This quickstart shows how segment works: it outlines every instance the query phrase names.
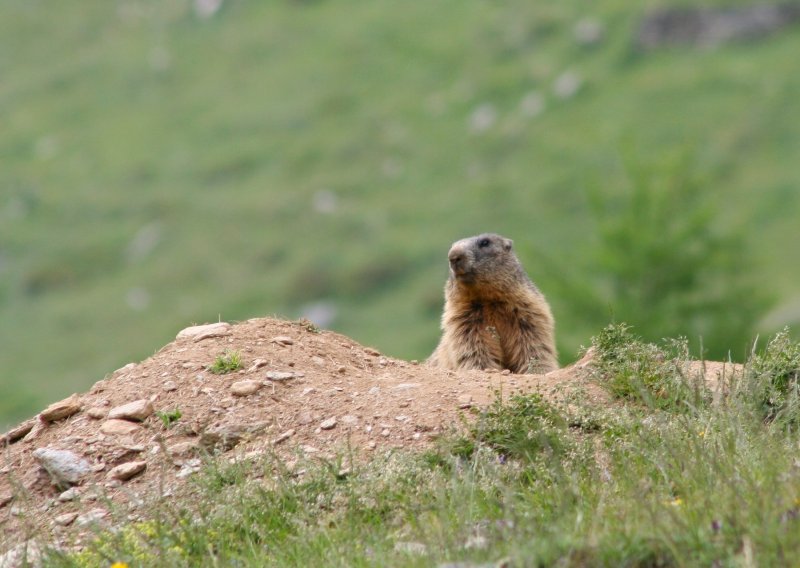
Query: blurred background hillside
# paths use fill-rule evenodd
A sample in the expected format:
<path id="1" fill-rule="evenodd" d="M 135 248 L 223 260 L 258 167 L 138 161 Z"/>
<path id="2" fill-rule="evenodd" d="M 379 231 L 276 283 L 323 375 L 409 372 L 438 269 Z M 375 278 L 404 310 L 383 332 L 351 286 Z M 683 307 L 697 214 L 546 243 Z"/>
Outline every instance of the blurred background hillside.
<path id="1" fill-rule="evenodd" d="M 3 0 L 0 11 L 0 426 L 28 416 L 55 399 L 86 387 L 129 361 L 145 359 L 188 324 L 266 316 L 308 318 L 399 358 L 425 359 L 437 342 L 448 246 L 458 238 L 490 230 L 513 238 L 524 265 L 554 306 L 562 363 L 569 363 L 607 321 L 624 319 L 648 339 L 685 334 L 698 356 L 743 358 L 753 337 L 800 321 L 800 169 L 797 164 L 800 147 L 800 29 L 792 21 L 769 33 L 654 41 L 643 35 L 648 17 L 677 3 L 606 0 L 363 2 L 344 0 L 83 0 L 77 3 Z M 753 5 L 741 2 L 705 2 L 707 9 L 738 9 Z"/>

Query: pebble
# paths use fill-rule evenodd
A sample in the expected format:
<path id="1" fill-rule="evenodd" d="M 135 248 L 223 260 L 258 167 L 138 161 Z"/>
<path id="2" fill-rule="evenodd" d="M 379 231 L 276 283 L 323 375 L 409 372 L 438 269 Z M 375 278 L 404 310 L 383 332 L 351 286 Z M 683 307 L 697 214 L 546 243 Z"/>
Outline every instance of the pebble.
<path id="1" fill-rule="evenodd" d="M 282 346 L 288 346 L 294 344 L 293 338 L 286 336 L 277 336 L 270 339 L 270 342 L 275 343 Z"/>
<path id="2" fill-rule="evenodd" d="M 56 525 L 63 526 L 68 526 L 72 524 L 77 518 L 79 516 L 78 513 L 73 512 L 71 513 L 65 513 L 55 517 L 54 521 Z"/>
<path id="3" fill-rule="evenodd" d="M 72 487 L 63 492 L 57 497 L 60 502 L 66 502 L 71 501 L 75 499 L 80 496 L 80 492 L 76 487 Z"/>
<path id="4" fill-rule="evenodd" d="M 52 422 L 63 419 L 78 413 L 81 409 L 81 404 L 80 399 L 77 394 L 74 394 L 63 400 L 50 405 L 43 411 L 39 415 L 41 420 L 47 422 Z"/>
<path id="5" fill-rule="evenodd" d="M 377 350 L 373 348 L 368 347 L 364 347 L 364 352 L 369 355 L 374 356 L 376 357 L 381 355 L 380 351 Z"/>
<path id="6" fill-rule="evenodd" d="M 229 335 L 231 325 L 225 322 L 224 322 L 188 327 L 182 330 L 177 334 L 176 339 L 192 338 L 196 341 L 200 341 L 207 338 Z"/>
<path id="7" fill-rule="evenodd" d="M 472 407 L 472 396 L 468 394 L 463 394 L 458 397 L 458 405 L 460 409 L 464 409 Z"/>
<path id="8" fill-rule="evenodd" d="M 118 436 L 129 435 L 139 431 L 143 428 L 140 425 L 126 420 L 114 419 L 107 420 L 101 425 L 100 430 L 103 434 Z"/>
<path id="9" fill-rule="evenodd" d="M 320 428 L 323 430 L 328 430 L 332 429 L 336 426 L 337 422 L 336 417 L 332 417 L 325 420 L 320 423 Z"/>
<path id="10" fill-rule="evenodd" d="M 109 419 L 120 419 L 136 421 L 142 421 L 154 413 L 154 409 L 152 403 L 147 399 L 140 399 L 111 409 L 108 415 Z"/>
<path id="11" fill-rule="evenodd" d="M 75 520 L 75 524 L 78 526 L 85 526 L 98 523 L 100 521 L 108 515 L 108 511 L 104 509 L 94 509 L 83 515 L 78 516 Z"/>
<path id="12" fill-rule="evenodd" d="M 177 390 L 177 384 L 173 381 L 167 381 L 165 382 L 164 382 L 162 387 L 164 391 L 168 392 L 172 392 Z"/>
<path id="13" fill-rule="evenodd" d="M 252 380 L 243 380 L 232 383 L 230 388 L 233 395 L 242 397 L 251 395 L 257 392 L 262 387 L 262 383 Z"/>
<path id="14" fill-rule="evenodd" d="M 297 378 L 303 376 L 303 373 L 292 372 L 288 372 L 270 371 L 266 373 L 266 378 L 273 381 L 282 381 Z"/>
<path id="15" fill-rule="evenodd" d="M 295 434 L 295 429 L 291 429 L 285 432 L 284 432 L 275 438 L 272 442 L 273 446 L 279 444 L 285 441 Z"/>
<path id="16" fill-rule="evenodd" d="M 69 485 L 78 483 L 87 475 L 91 472 L 91 465 L 85 460 L 71 451 L 48 448 L 39 448 L 33 451 L 32 455 L 41 466 L 49 473 L 54 484 L 59 485 Z"/>
<path id="17" fill-rule="evenodd" d="M 107 478 L 123 481 L 126 481 L 141 473 L 146 469 L 147 463 L 144 461 L 134 461 L 121 464 L 111 469 L 107 474 Z"/>
<path id="18" fill-rule="evenodd" d="M 98 420 L 106 418 L 108 415 L 108 409 L 101 407 L 91 407 L 85 412 L 90 418 Z"/>
<path id="19" fill-rule="evenodd" d="M 183 457 L 191 455 L 197 452 L 199 448 L 197 441 L 188 441 L 184 442 L 180 442 L 168 447 L 167 451 L 171 457 Z"/>

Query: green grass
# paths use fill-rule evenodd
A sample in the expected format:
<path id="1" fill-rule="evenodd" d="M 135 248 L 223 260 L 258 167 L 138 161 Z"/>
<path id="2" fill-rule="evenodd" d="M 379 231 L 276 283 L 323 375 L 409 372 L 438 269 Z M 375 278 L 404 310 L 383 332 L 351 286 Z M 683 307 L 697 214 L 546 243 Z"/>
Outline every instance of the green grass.
<path id="1" fill-rule="evenodd" d="M 423 359 L 436 345 L 448 246 L 457 238 L 492 229 L 513 238 L 529 272 L 553 304 L 564 363 L 599 330 L 563 290 L 557 273 L 568 267 L 573 280 L 591 281 L 597 232 L 588 196 L 595 187 L 612 196 L 629 182 L 625 159 L 648 163 L 679 150 L 691 154 L 715 208 L 710 225 L 740 234 L 755 256 L 741 270 L 758 276 L 759 286 L 787 305 L 797 296 L 796 228 L 800 175 L 795 163 L 800 137 L 800 77 L 795 71 L 800 35 L 795 28 L 759 42 L 703 51 L 672 49 L 641 56 L 631 48 L 633 29 L 646 4 L 619 0 L 492 3 L 448 0 L 437 3 L 228 1 L 214 19 L 198 19 L 187 0 L 84 1 L 77 11 L 66 5 L 9 0 L 0 4 L 0 112 L 4 118 L 0 150 L 0 359 L 2 396 L 0 424 L 20 419 L 61 396 L 87 387 L 113 369 L 150 355 L 188 324 L 276 314 L 297 318 L 309 302 L 330 301 L 338 314 L 329 326 L 396 357 Z M 573 40 L 574 24 L 589 15 L 607 26 L 603 43 L 583 48 Z M 580 74 L 584 85 L 574 97 L 560 100 L 553 92 L 554 81 L 567 69 Z M 707 348 L 744 358 L 748 345 L 704 336 Z M 496 122 L 481 133 L 470 128 L 472 115 L 487 104 L 496 111 Z M 542 114 L 526 117 L 520 105 L 532 93 L 545 101 Z M 335 195 L 333 210 L 314 208 L 315 198 Z M 797 317 L 776 311 L 778 328 Z M 625 318 L 641 326 L 648 316 L 637 312 Z M 620 309 L 603 303 L 604 322 Z"/>
<path id="2" fill-rule="evenodd" d="M 213 363 L 207 367 L 207 370 L 215 374 L 225 374 L 242 368 L 241 354 L 237 351 L 226 351 L 216 357 Z"/>
<path id="3" fill-rule="evenodd" d="M 225 460 L 211 461 L 192 482 L 189 498 L 156 503 L 136 522 L 126 521 L 121 511 L 117 531 L 100 533 L 80 554 L 52 556 L 48 565 L 68 567 L 105 566 L 116 560 L 138 566 L 427 566 L 453 562 L 488 563 L 505 559 L 513 566 L 694 566 L 787 565 L 800 555 L 800 479 L 797 431 L 763 419 L 759 401 L 747 395 L 756 386 L 756 375 L 749 374 L 730 386 L 732 395 L 714 404 L 686 406 L 678 413 L 634 401 L 597 408 L 585 405 L 580 397 L 554 408 L 535 393 L 492 404 L 463 438 L 448 437 L 428 453 L 387 452 L 363 458 L 344 451 L 334 460 L 301 460 L 288 466 L 273 456 L 232 465 Z M 781 367 L 780 355 L 767 349 L 752 364 L 763 377 L 766 366 Z M 617 358 L 617 365 L 639 366 L 634 340 L 627 359 Z"/>

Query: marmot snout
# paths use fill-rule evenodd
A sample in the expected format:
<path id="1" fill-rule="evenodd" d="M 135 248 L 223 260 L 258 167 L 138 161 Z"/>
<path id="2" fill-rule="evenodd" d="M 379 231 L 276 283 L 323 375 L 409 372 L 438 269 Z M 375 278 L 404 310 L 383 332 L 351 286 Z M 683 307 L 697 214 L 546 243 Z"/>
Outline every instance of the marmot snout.
<path id="1" fill-rule="evenodd" d="M 428 360 L 429 364 L 446 368 L 487 369 L 508 369 L 516 373 L 546 372 L 558 368 L 554 337 L 554 322 L 550 308 L 544 297 L 528 277 L 513 251 L 513 241 L 496 234 L 484 234 L 460 240 L 453 244 L 448 253 L 450 273 L 445 289 L 445 308 L 442 320 L 442 338 L 437 348 Z"/>

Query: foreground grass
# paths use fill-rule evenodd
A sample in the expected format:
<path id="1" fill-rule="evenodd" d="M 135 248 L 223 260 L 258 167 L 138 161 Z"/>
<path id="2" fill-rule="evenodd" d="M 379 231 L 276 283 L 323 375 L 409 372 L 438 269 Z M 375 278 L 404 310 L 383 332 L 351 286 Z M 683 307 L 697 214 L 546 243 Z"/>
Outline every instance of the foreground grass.
<path id="1" fill-rule="evenodd" d="M 710 393 L 686 385 L 676 373 L 670 382 L 639 382 L 633 368 L 642 368 L 646 351 L 652 352 L 646 369 L 677 368 L 658 347 L 640 343 L 624 328 L 616 327 L 595 340 L 603 379 L 621 403 L 598 411 L 571 400 L 570 409 L 551 407 L 536 395 L 517 397 L 490 407 L 465 436 L 448 437 L 427 454 L 386 453 L 364 461 L 348 454 L 337 460 L 300 461 L 289 467 L 274 457 L 234 464 L 213 460 L 193 481 L 194 498 L 157 504 L 142 521 L 123 524 L 118 531 L 102 533 L 84 551 L 70 556 L 52 555 L 48 564 L 55 566 L 106 566 L 113 562 L 157 566 L 233 565 L 242 566 L 430 566 L 456 562 L 483 563 L 507 562 L 512 566 L 688 566 L 787 565 L 800 556 L 800 459 L 791 402 L 800 367 L 800 349 L 780 335 L 762 352 L 755 352 L 741 379 L 728 383 L 732 393 L 721 402 L 712 402 Z M 633 397 L 637 389 L 652 389 L 673 404 L 651 404 L 647 396 Z M 769 383 L 773 406 L 765 407 L 761 394 Z M 631 388 L 620 391 L 620 374 L 633 379 Z"/>

